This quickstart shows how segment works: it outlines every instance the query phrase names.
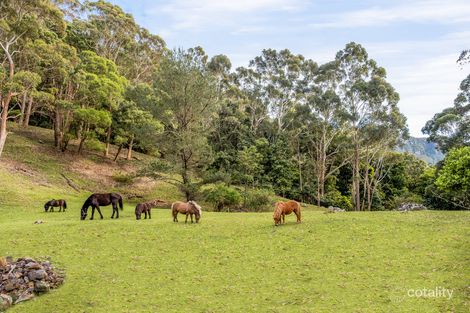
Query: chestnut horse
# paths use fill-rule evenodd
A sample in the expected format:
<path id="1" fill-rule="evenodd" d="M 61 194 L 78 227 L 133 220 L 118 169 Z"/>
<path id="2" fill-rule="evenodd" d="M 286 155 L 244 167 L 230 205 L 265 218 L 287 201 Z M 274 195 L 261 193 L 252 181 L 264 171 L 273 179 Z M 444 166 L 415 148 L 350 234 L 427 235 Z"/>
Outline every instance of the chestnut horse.
<path id="1" fill-rule="evenodd" d="M 135 209 L 136 220 L 140 220 L 143 212 L 145 215 L 145 219 L 147 219 L 147 212 L 150 220 L 151 218 L 151 208 L 153 208 L 161 206 L 166 205 L 166 202 L 158 199 L 155 200 L 137 204 L 136 208 Z"/>
<path id="2" fill-rule="evenodd" d="M 50 208 L 51 213 L 52 212 L 54 212 L 54 207 L 60 207 L 59 212 L 63 211 L 64 213 L 67 206 L 66 201 L 62 199 L 56 200 L 55 199 L 48 201 L 44 206 L 45 212 L 48 212 Z"/>
<path id="3" fill-rule="evenodd" d="M 202 210 L 200 206 L 194 201 L 190 201 L 186 203 L 177 201 L 179 202 L 176 202 L 172 203 L 171 207 L 172 211 L 173 219 L 174 222 L 178 222 L 178 221 L 177 217 L 178 213 L 185 214 L 186 218 L 185 223 L 187 223 L 188 218 L 188 214 L 191 218 L 191 223 L 193 223 L 193 215 L 194 213 L 196 219 L 196 223 L 198 223 L 200 218 L 202 214 Z"/>
<path id="4" fill-rule="evenodd" d="M 285 215 L 290 215 L 293 211 L 297 217 L 297 223 L 301 223 L 301 210 L 300 205 L 297 201 L 290 200 L 286 202 L 279 201 L 276 204 L 273 216 L 274 221 L 276 226 L 285 223 Z"/>
<path id="5" fill-rule="evenodd" d="M 123 202 L 121 194 L 114 193 L 100 194 L 96 194 L 92 194 L 85 202 L 82 207 L 81 212 L 81 220 L 84 220 L 86 218 L 88 209 L 91 205 L 92 209 L 92 214 L 90 220 L 93 220 L 94 216 L 95 209 L 97 209 L 100 216 L 103 220 L 103 216 L 100 210 L 100 206 L 105 206 L 112 205 L 113 211 L 111 218 L 114 218 L 116 212 L 116 219 L 119 218 L 118 203 L 121 210 L 123 210 Z"/>

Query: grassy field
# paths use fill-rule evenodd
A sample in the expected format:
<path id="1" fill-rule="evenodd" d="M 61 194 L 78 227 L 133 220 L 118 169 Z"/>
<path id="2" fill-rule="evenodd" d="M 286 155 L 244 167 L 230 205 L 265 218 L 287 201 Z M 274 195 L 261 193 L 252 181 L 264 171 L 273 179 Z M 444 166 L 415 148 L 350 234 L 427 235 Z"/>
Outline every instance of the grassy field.
<path id="1" fill-rule="evenodd" d="M 107 188 L 120 191 L 124 188 L 110 180 L 94 180 L 92 174 L 82 175 L 70 168 L 79 166 L 114 171 L 131 171 L 124 163 L 112 164 L 91 155 L 73 160 L 54 155 L 45 144 L 36 144 L 37 139 L 19 132 L 9 137 L 10 145 L 0 167 L 0 256 L 50 258 L 53 263 L 66 271 L 66 282 L 62 287 L 34 300 L 17 305 L 7 312 L 67 312 L 470 312 L 470 212 L 448 212 L 426 211 L 403 214 L 394 212 L 342 213 L 328 214 L 308 209 L 303 214 L 303 224 L 294 224 L 295 216 L 290 216 L 286 225 L 274 228 L 271 213 L 220 213 L 204 212 L 200 224 L 173 223 L 168 209 L 154 209 L 152 220 L 136 221 L 133 212 L 134 203 L 127 201 L 120 220 L 110 220 L 111 208 L 103 208 L 104 220 L 79 221 L 80 206 L 92 188 Z M 45 201 L 66 194 L 69 208 L 67 213 L 44 213 L 42 206 Z M 407 291 L 438 287 L 453 290 L 452 297 L 409 297 Z M 157 190 L 146 196 L 178 198 L 177 191 L 166 185 L 156 185 Z M 68 186 L 60 175 L 64 170 L 83 191 L 76 192 Z M 45 223 L 37 225 L 33 221 L 41 219 Z M 134 185 L 132 191 L 139 192 L 139 185 Z"/>

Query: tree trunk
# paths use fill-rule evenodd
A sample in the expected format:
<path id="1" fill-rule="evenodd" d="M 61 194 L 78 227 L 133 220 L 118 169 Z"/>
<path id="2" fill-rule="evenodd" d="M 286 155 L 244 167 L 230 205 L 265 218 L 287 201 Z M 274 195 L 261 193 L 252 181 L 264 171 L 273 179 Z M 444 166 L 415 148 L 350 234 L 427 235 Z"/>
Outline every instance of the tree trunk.
<path id="1" fill-rule="evenodd" d="M 112 131 L 112 129 L 110 125 L 107 131 L 106 140 L 106 145 L 104 153 L 105 158 L 106 157 L 108 157 L 109 153 L 110 143 Z"/>
<path id="2" fill-rule="evenodd" d="M 28 102 L 26 111 L 23 123 L 23 127 L 25 127 L 25 128 L 29 126 L 29 122 L 32 111 L 33 103 L 33 98 L 34 97 L 30 96 Z"/>
<path id="3" fill-rule="evenodd" d="M 113 161 L 116 162 L 117 159 L 122 149 L 123 145 L 122 143 L 118 148 L 118 150 L 115 156 Z"/>
<path id="4" fill-rule="evenodd" d="M 183 182 L 184 194 L 185 192 L 186 200 L 188 201 L 192 200 L 192 196 L 189 190 L 189 189 L 191 182 L 188 171 L 189 170 L 188 165 L 188 160 L 185 155 L 183 151 L 181 154 L 182 166 L 182 174 L 181 172 Z"/>
<path id="5" fill-rule="evenodd" d="M 61 139 L 60 124 L 60 112 L 58 108 L 55 109 L 54 120 L 54 145 L 56 148 L 60 148 Z"/>
<path id="6" fill-rule="evenodd" d="M 8 104 L 7 102 L 3 102 L 2 105 L 3 108 L 0 119 L 0 158 L 3 151 L 6 140 L 7 134 L 7 126 L 8 108 Z M 7 101 L 8 99 L 4 100 L 3 101 Z"/>
<path id="7" fill-rule="evenodd" d="M 356 211 L 360 211 L 361 206 L 360 197 L 361 199 L 360 192 L 360 164 L 359 145 L 357 137 L 357 129 L 354 136 L 355 146 L 354 150 L 353 171 L 353 193 L 354 197 L 355 209 Z"/>
<path id="8" fill-rule="evenodd" d="M 86 138 L 84 137 L 83 136 L 80 140 L 80 141 L 77 153 L 80 154 L 81 154 L 82 150 L 83 150 L 83 146 Z"/>
<path id="9" fill-rule="evenodd" d="M 6 97 L 3 97 L 0 93 L 1 103 L 1 108 L 2 110 L 0 120 L 1 125 L 0 126 L 0 157 L 1 157 L 4 147 L 6 141 L 7 133 L 7 124 L 9 105 L 13 94 L 11 90 L 9 90 Z M 15 69 L 15 65 L 13 60 L 12 55 L 9 50 L 10 46 L 10 43 L 8 43 L 4 46 L 2 46 L 9 64 L 9 80 L 12 81 L 13 79 Z"/>
<path id="10" fill-rule="evenodd" d="M 23 95 L 23 100 L 20 105 L 21 109 L 21 113 L 18 120 L 18 124 L 20 125 L 24 125 L 24 117 L 26 106 L 27 96 L 26 91 Z"/>
<path id="11" fill-rule="evenodd" d="M 131 160 L 132 158 L 132 151 L 134 140 L 134 138 L 132 137 L 128 147 L 127 157 L 126 158 L 127 160 Z"/>

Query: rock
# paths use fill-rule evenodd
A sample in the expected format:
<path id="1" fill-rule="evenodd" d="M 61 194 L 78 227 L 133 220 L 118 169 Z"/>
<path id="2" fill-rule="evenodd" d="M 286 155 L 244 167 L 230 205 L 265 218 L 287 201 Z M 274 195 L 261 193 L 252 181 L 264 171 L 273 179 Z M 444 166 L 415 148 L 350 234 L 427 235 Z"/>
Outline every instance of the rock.
<path id="1" fill-rule="evenodd" d="M 345 209 L 342 209 L 338 207 L 329 206 L 328 209 L 327 213 L 328 212 L 329 213 L 344 212 L 345 212 Z"/>
<path id="2" fill-rule="evenodd" d="M 28 288 L 28 290 L 22 293 L 17 299 L 14 303 L 14 304 L 18 304 L 18 303 L 32 299 L 34 296 L 31 289 L 30 291 Z"/>
<path id="3" fill-rule="evenodd" d="M 30 271 L 28 275 L 29 279 L 34 281 L 38 280 L 42 280 L 46 278 L 47 274 L 45 270 L 41 269 L 37 270 Z"/>
<path id="4" fill-rule="evenodd" d="M 4 307 L 8 307 L 14 304 L 28 300 L 32 298 L 37 294 L 42 294 L 47 292 L 51 289 L 56 288 L 62 284 L 64 280 L 64 276 L 62 272 L 54 268 L 49 261 L 39 262 L 29 257 L 19 258 L 15 261 L 9 256 L 6 266 L 0 268 L 0 294 L 4 295 L 0 300 L 0 312 L 4 311 Z"/>
<path id="5" fill-rule="evenodd" d="M 4 290 L 7 292 L 9 292 L 15 289 L 16 289 L 15 284 L 12 282 L 7 282 L 4 286 Z"/>
<path id="6" fill-rule="evenodd" d="M 404 212 L 421 210 L 425 210 L 427 209 L 424 205 L 417 203 L 403 203 L 395 210 L 399 211 Z"/>
<path id="7" fill-rule="evenodd" d="M 42 224 L 45 223 L 41 220 L 37 220 L 33 223 L 36 224 Z"/>
<path id="8" fill-rule="evenodd" d="M 10 307 L 13 303 L 13 301 L 12 297 L 6 294 L 0 294 L 0 312 L 4 311 Z"/>
<path id="9" fill-rule="evenodd" d="M 50 287 L 48 283 L 43 281 L 36 281 L 34 285 L 34 292 L 38 294 L 45 293 L 49 291 L 50 289 Z"/>
<path id="10" fill-rule="evenodd" d="M 38 263 L 34 262 L 30 262 L 25 265 L 25 267 L 28 269 L 33 269 L 35 270 L 42 269 L 42 266 Z"/>

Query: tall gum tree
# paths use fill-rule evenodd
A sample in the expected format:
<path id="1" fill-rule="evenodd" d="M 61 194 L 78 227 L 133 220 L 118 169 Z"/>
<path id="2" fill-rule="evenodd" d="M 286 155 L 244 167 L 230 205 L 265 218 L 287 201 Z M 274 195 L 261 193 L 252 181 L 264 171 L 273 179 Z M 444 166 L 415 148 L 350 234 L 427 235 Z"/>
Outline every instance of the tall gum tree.
<path id="1" fill-rule="evenodd" d="M 3 0 L 0 4 L 0 57 L 2 60 L 2 85 L 0 89 L 0 106 L 1 110 L 0 119 L 0 157 L 3 151 L 7 135 L 7 122 L 10 103 L 13 97 L 17 96 L 19 92 L 14 90 L 15 70 L 16 55 L 22 52 L 21 48 L 27 39 L 38 38 L 43 36 L 56 37 L 64 34 L 65 30 L 65 24 L 62 13 L 52 2 L 37 0 Z"/>

